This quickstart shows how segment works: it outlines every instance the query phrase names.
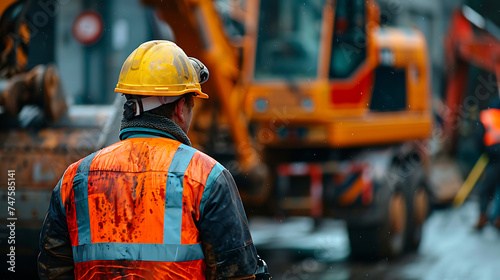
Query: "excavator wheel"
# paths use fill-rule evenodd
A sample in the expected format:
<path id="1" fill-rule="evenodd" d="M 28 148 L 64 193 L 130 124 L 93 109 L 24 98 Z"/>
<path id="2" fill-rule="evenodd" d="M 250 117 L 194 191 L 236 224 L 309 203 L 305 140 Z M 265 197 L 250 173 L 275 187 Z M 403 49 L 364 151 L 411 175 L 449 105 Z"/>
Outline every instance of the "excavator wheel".
<path id="1" fill-rule="evenodd" d="M 383 258 L 393 258 L 399 256 L 404 251 L 405 239 L 408 224 L 407 217 L 408 208 L 404 192 L 399 189 L 392 190 L 387 187 L 378 194 L 382 215 L 381 221 L 375 225 L 361 227 L 357 226 L 348 226 L 348 231 L 351 248 L 351 257 L 355 259 L 372 260 L 377 260 Z"/>
<path id="2" fill-rule="evenodd" d="M 430 206 L 430 198 L 426 182 L 421 169 L 416 171 L 414 178 L 415 182 L 411 188 L 407 189 L 405 194 L 408 207 L 407 219 L 408 221 L 408 226 L 405 239 L 405 251 L 411 252 L 418 249 L 422 236 L 423 225 L 429 214 Z"/>

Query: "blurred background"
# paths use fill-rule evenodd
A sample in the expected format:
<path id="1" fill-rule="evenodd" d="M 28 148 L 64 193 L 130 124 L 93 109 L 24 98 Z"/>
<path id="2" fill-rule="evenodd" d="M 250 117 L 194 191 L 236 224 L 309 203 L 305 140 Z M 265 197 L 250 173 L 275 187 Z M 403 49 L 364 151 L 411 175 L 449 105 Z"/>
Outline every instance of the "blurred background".
<path id="1" fill-rule="evenodd" d="M 68 165 L 97 150 L 117 141 L 124 98 L 113 92 L 123 62 L 134 49 L 147 40 L 173 40 L 188 54 L 203 61 L 210 70 L 210 80 L 202 86 L 211 99 L 197 102 L 189 136 L 194 146 L 219 160 L 235 177 L 248 215 L 254 241 L 275 279 L 497 279 L 494 268 L 500 259 L 500 233 L 495 225 L 500 207 L 494 198 L 488 212 L 492 223 L 480 231 L 473 229 L 479 216 L 478 189 L 484 179 L 483 170 L 488 161 L 481 157 L 483 147 L 478 114 L 499 99 L 497 76 L 500 72 L 500 4 L 493 0 L 270 0 L 105 0 L 4 0 L 0 5 L 0 229 L 1 279 L 35 279 L 39 234 L 52 191 Z M 12 228 L 6 226 L 15 218 L 16 274 L 7 271 Z M 15 180 L 15 196 L 9 194 L 8 182 Z"/>

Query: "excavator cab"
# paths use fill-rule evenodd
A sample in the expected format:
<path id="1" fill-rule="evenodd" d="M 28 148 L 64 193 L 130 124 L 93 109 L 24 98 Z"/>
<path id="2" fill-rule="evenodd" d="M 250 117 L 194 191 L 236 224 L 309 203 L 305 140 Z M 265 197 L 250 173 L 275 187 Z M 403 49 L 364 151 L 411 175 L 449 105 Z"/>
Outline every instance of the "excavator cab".
<path id="1" fill-rule="evenodd" d="M 309 0 L 305 1 L 256 1 L 249 3 L 248 18 L 257 20 L 247 22 L 248 44 L 244 46 L 243 83 L 246 95 L 244 99 L 245 113 L 256 126 L 255 138 L 266 146 L 295 146 L 349 147 L 397 142 L 416 138 L 423 139 L 429 136 L 431 119 L 428 99 L 429 95 L 426 44 L 422 34 L 412 29 L 401 30 L 379 26 L 380 13 L 373 1 L 354 0 L 346 1 Z M 371 122 L 380 129 L 375 136 L 365 121 Z M 410 125 L 414 126 L 413 130 L 404 129 Z"/>
<path id="2" fill-rule="evenodd" d="M 329 4 L 324 0 L 310 0 L 305 2 L 300 0 L 290 6 L 290 1 L 260 1 L 260 7 L 259 24 L 255 63 L 254 78 L 258 80 L 275 79 L 295 80 L 314 79 L 318 77 L 318 67 L 319 63 L 327 53 L 321 51 L 326 47 L 321 43 L 328 38 L 322 38 L 322 27 L 326 24 L 331 24 L 330 19 L 324 19 L 324 6 Z M 334 29 L 331 45 L 329 72 L 329 79 L 343 79 L 352 75 L 366 59 L 366 22 L 365 18 L 366 14 L 364 0 L 349 1 L 345 0 L 338 0 L 335 5 L 335 19 L 333 23 Z M 325 42 L 327 47 L 330 43 Z"/>
<path id="3" fill-rule="evenodd" d="M 247 23 L 248 38 L 245 52 L 242 85 L 244 94 L 245 115 L 249 118 L 254 138 L 260 146 L 265 161 L 274 175 L 274 199 L 269 201 L 284 215 L 309 215 L 314 218 L 332 216 L 346 220 L 350 237 L 353 256 L 396 256 L 406 249 L 411 250 L 418 246 L 422 224 L 427 210 L 426 162 L 429 154 L 419 148 L 430 135 L 432 119 L 428 102 L 429 92 L 426 45 L 422 34 L 414 29 L 401 30 L 379 26 L 379 10 L 373 1 L 357 0 L 291 0 L 274 1 L 255 1 L 250 3 L 248 18 L 257 20 Z M 402 176 L 396 170 L 406 169 L 411 160 L 412 164 L 410 174 Z M 368 242 L 381 245 L 368 251 L 367 244 L 359 241 L 360 236 Z"/>

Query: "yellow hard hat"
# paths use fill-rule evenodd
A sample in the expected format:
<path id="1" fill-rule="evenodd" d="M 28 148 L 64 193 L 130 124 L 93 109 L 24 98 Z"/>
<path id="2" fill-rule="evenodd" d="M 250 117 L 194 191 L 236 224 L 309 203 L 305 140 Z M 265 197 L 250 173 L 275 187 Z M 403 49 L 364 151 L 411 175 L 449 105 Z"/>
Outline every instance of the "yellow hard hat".
<path id="1" fill-rule="evenodd" d="M 157 96 L 179 96 L 188 93 L 194 93 L 194 96 L 201 98 L 208 98 L 208 95 L 202 92 L 200 84 L 208 79 L 208 71 L 204 65 L 198 60 L 187 57 L 183 50 L 174 43 L 169 41 L 161 40 L 144 42 L 135 50 L 131 53 L 124 63 L 121 70 L 118 83 L 115 89 L 115 92 L 126 94 Z"/>

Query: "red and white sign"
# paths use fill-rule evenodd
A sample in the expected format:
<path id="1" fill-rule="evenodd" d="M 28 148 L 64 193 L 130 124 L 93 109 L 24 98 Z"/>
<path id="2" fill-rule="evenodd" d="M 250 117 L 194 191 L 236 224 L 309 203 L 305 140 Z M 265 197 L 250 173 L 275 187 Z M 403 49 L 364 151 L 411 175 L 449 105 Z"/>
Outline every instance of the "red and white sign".
<path id="1" fill-rule="evenodd" d="M 78 15 L 75 19 L 73 23 L 72 30 L 73 36 L 81 43 L 85 45 L 90 45 L 96 43 L 102 35 L 104 30 L 104 26 L 102 18 L 99 14 L 93 11 L 84 11 Z"/>

